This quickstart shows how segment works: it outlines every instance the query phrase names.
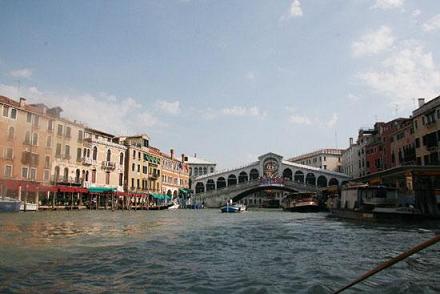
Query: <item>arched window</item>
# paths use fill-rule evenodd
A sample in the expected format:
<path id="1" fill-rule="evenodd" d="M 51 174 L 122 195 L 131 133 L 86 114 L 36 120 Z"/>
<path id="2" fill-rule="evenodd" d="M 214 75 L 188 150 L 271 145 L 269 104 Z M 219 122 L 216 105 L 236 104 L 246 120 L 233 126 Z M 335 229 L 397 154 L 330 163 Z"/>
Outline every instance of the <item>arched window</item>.
<path id="1" fill-rule="evenodd" d="M 80 173 L 81 173 L 79 169 L 77 169 L 76 172 L 75 182 L 78 183 L 80 183 Z"/>
<path id="2" fill-rule="evenodd" d="M 97 160 L 97 148 L 95 145 L 93 148 L 92 158 L 93 160 Z"/>
<path id="3" fill-rule="evenodd" d="M 67 182 L 68 181 L 69 171 L 67 167 L 64 169 L 64 174 L 63 178 L 64 182 Z"/>
<path id="4" fill-rule="evenodd" d="M 315 186 L 316 184 L 316 178 L 314 174 L 312 173 L 308 173 L 306 176 L 306 184 Z"/>
<path id="5" fill-rule="evenodd" d="M 327 185 L 327 179 L 323 176 L 322 175 L 318 177 L 317 182 L 317 186 L 320 187 L 326 187 Z"/>
<path id="6" fill-rule="evenodd" d="M 121 151 L 120 156 L 120 165 L 123 165 L 124 163 L 124 155 Z"/>
<path id="7" fill-rule="evenodd" d="M 8 139 L 13 140 L 15 135 L 15 131 L 14 127 L 10 126 L 12 127 L 9 127 L 8 134 Z"/>
<path id="8" fill-rule="evenodd" d="M 304 183 L 304 173 L 301 171 L 296 171 L 294 177 L 294 181 L 298 183 Z"/>
<path id="9" fill-rule="evenodd" d="M 285 170 L 284 168 L 283 174 L 283 178 L 286 179 L 292 180 L 292 178 L 293 174 L 291 169 L 287 168 Z"/>
<path id="10" fill-rule="evenodd" d="M 207 181 L 206 188 L 207 191 L 215 190 L 215 184 L 214 180 L 211 179 Z"/>
<path id="11" fill-rule="evenodd" d="M 29 131 L 26 131 L 25 136 L 25 144 L 31 144 L 31 136 Z"/>
<path id="12" fill-rule="evenodd" d="M 248 181 L 248 176 L 246 172 L 242 171 L 243 172 L 240 172 L 238 180 L 239 183 L 243 183 Z"/>
<path id="13" fill-rule="evenodd" d="M 207 174 L 207 167 L 204 167 L 203 170 L 203 174 Z"/>
<path id="14" fill-rule="evenodd" d="M 38 135 L 39 134 L 35 133 L 32 135 L 32 145 L 37 145 L 38 143 Z"/>
<path id="15" fill-rule="evenodd" d="M 110 162 L 111 160 L 111 152 L 110 148 L 107 152 L 107 161 Z"/>
<path id="16" fill-rule="evenodd" d="M 59 181 L 60 173 L 60 169 L 57 165 L 55 168 L 55 172 L 54 177 L 55 182 L 58 182 Z"/>
<path id="17" fill-rule="evenodd" d="M 195 193 L 203 193 L 204 191 L 204 184 L 202 182 L 198 182 L 196 185 L 195 189 Z"/>
<path id="18" fill-rule="evenodd" d="M 233 174 L 232 174 L 228 176 L 228 186 L 236 185 L 237 183 L 237 177 Z"/>
<path id="19" fill-rule="evenodd" d="M 226 187 L 226 181 L 224 177 L 221 177 L 217 179 L 217 189 L 220 189 Z"/>
<path id="20" fill-rule="evenodd" d="M 257 169 L 252 169 L 250 172 L 250 180 L 254 180 L 259 178 L 259 173 Z"/>
<path id="21" fill-rule="evenodd" d="M 198 174 L 198 167 L 195 167 L 194 170 L 194 176 L 196 176 L 197 178 Z"/>

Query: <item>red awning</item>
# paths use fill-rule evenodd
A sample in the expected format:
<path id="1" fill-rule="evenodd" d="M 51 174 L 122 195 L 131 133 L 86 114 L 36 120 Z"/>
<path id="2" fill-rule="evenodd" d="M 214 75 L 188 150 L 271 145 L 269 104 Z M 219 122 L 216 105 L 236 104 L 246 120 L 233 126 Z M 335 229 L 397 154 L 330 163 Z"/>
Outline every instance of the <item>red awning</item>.
<path id="1" fill-rule="evenodd" d="M 85 193 L 89 191 L 86 188 L 71 186 L 57 185 L 59 186 L 55 186 L 55 187 L 59 192 L 74 193 Z"/>

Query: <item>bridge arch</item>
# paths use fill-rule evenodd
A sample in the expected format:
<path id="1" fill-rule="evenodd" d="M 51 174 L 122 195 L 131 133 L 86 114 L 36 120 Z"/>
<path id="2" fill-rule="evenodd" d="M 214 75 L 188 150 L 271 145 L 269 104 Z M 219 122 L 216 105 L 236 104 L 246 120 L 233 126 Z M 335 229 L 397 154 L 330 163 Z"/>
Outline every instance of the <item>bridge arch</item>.
<path id="1" fill-rule="evenodd" d="M 203 193 L 205 190 L 204 184 L 202 182 L 198 182 L 195 187 L 195 193 Z"/>
<path id="2" fill-rule="evenodd" d="M 305 178 L 306 184 L 315 186 L 316 184 L 316 178 L 314 174 L 312 173 L 308 173 L 306 176 L 306 180 Z"/>
<path id="3" fill-rule="evenodd" d="M 255 187 L 242 192 L 232 198 L 233 202 L 237 202 L 246 197 L 257 192 L 267 190 L 268 188 L 269 187 L 264 187 L 258 186 L 260 187 Z M 298 191 L 292 188 L 285 186 L 273 186 L 269 188 L 271 189 L 270 190 L 284 191 L 289 192 L 298 192 Z"/>
<path id="4" fill-rule="evenodd" d="M 299 170 L 295 172 L 294 179 L 295 182 L 302 183 L 303 185 L 304 181 L 304 173 L 301 171 Z"/>
<path id="5" fill-rule="evenodd" d="M 217 189 L 221 189 L 226 187 L 226 181 L 224 177 L 219 177 L 217 180 Z"/>
<path id="6" fill-rule="evenodd" d="M 293 173 L 291 169 L 289 168 L 285 168 L 283 172 L 283 178 L 291 180 L 293 180 Z"/>
<path id="7" fill-rule="evenodd" d="M 327 185 L 332 186 L 339 185 L 339 183 L 337 179 L 336 178 L 332 178 L 329 180 L 329 184 Z"/>
<path id="8" fill-rule="evenodd" d="M 228 176 L 227 184 L 228 186 L 232 186 L 237 184 L 237 177 L 233 174 L 232 174 Z"/>
<path id="9" fill-rule="evenodd" d="M 216 189 L 216 187 L 215 183 L 213 179 L 209 179 L 206 184 L 206 191 L 211 191 Z"/>
<path id="10" fill-rule="evenodd" d="M 250 170 L 249 176 L 250 180 L 254 180 L 259 178 L 259 171 L 256 169 L 254 168 Z"/>
<path id="11" fill-rule="evenodd" d="M 246 172 L 245 171 L 241 171 L 243 172 L 240 172 L 238 179 L 239 184 L 240 183 L 243 183 L 248 182 L 248 176 Z"/>
<path id="12" fill-rule="evenodd" d="M 327 185 L 327 178 L 322 175 L 320 175 L 317 179 L 317 186 L 320 187 L 326 187 Z"/>

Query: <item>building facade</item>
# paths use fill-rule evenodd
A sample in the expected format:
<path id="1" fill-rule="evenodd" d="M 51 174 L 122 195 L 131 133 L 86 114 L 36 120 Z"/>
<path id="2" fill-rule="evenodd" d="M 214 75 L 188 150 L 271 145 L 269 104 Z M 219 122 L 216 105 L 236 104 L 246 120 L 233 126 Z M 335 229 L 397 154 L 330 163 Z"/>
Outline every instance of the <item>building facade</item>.
<path id="1" fill-rule="evenodd" d="M 199 158 L 198 159 L 196 154 L 194 154 L 194 157 L 188 156 L 185 157 L 185 162 L 188 166 L 189 172 L 189 187 L 192 188 L 192 182 L 193 184 L 195 178 L 199 176 L 205 175 L 210 173 L 214 173 L 216 170 L 216 163 L 215 163 Z"/>
<path id="2" fill-rule="evenodd" d="M 341 163 L 341 159 L 343 150 L 341 149 L 322 149 L 309 153 L 301 155 L 288 159 L 288 161 L 301 164 L 315 167 L 326 170 L 338 172 L 342 171 Z"/>
<path id="3" fill-rule="evenodd" d="M 84 175 L 84 187 L 104 187 L 113 188 L 120 192 L 124 191 L 124 184 L 125 178 L 124 174 L 125 170 L 125 159 L 127 147 L 123 145 L 113 142 L 115 136 L 104 132 L 89 128 L 85 128 L 82 163 L 84 167 L 82 172 Z"/>
<path id="4" fill-rule="evenodd" d="M 420 98 L 419 101 L 419 107 L 413 111 L 412 119 L 413 123 L 415 141 L 416 157 L 416 161 L 418 165 L 439 165 L 440 163 L 440 96 L 439 96 L 426 103 L 424 99 Z"/>
<path id="5" fill-rule="evenodd" d="M 172 148 L 169 154 L 162 152 L 161 157 L 161 169 L 162 173 L 161 177 L 162 189 L 162 194 L 166 194 L 170 196 L 177 197 L 179 194 L 179 189 L 189 188 L 189 170 L 187 164 L 184 162 L 185 158 L 184 154 L 182 154 L 180 159 L 176 158 L 174 154 L 174 150 Z"/>

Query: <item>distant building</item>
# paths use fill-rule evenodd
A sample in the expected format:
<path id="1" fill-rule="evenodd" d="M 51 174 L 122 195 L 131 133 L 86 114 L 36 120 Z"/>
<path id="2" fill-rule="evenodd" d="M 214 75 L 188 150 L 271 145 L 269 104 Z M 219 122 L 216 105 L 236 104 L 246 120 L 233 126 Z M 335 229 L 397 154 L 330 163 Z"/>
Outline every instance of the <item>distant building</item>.
<path id="1" fill-rule="evenodd" d="M 413 123 L 415 141 L 416 157 L 416 161 L 418 165 L 439 165 L 440 163 L 440 109 L 440 95 L 425 104 L 425 99 L 421 98 L 419 100 L 419 107 L 413 111 L 412 119 Z"/>
<path id="2" fill-rule="evenodd" d="M 343 149 L 321 149 L 316 151 L 309 153 L 301 155 L 288 159 L 288 161 L 319 168 L 331 171 L 342 172 L 341 164 L 341 160 Z"/>
<path id="3" fill-rule="evenodd" d="M 173 151 L 175 150 L 171 149 L 169 155 L 163 152 L 161 153 L 162 187 L 162 194 L 166 194 L 170 196 L 177 197 L 179 194 L 179 190 L 189 188 L 189 170 L 188 166 L 185 162 L 185 157 L 183 153 L 180 158 L 176 158 Z"/>
<path id="4" fill-rule="evenodd" d="M 195 153 L 193 157 L 189 156 L 185 157 L 185 162 L 188 164 L 190 181 L 189 182 L 189 187 L 192 188 L 192 183 L 196 177 L 204 175 L 211 173 L 214 173 L 216 170 L 216 163 L 211 162 L 200 158 L 199 159 Z"/>

